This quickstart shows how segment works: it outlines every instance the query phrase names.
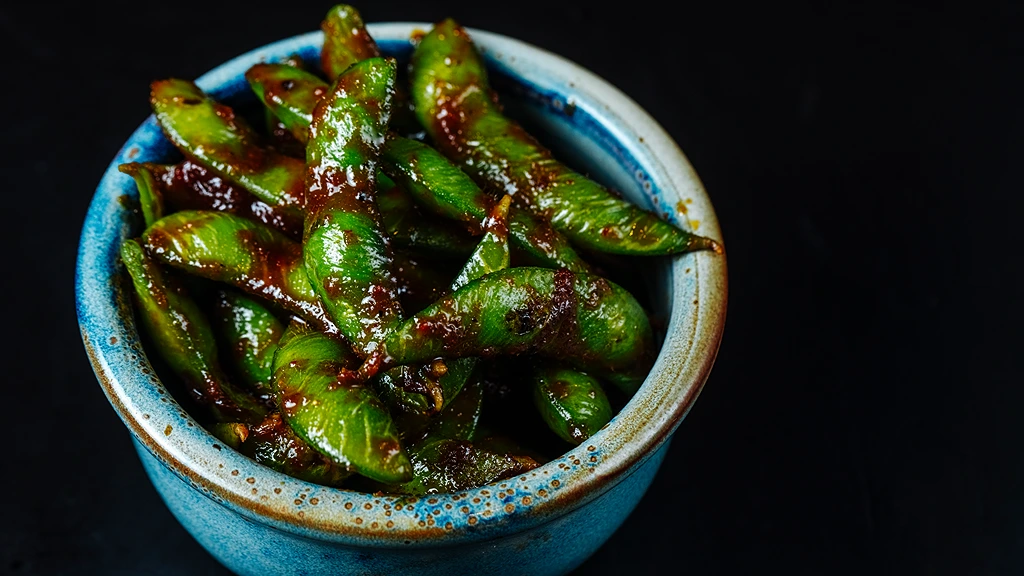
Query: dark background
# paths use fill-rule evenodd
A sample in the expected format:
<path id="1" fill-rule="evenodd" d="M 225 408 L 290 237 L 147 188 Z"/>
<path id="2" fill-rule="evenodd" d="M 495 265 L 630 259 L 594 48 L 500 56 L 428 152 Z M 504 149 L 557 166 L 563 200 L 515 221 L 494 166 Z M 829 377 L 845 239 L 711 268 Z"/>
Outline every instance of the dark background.
<path id="1" fill-rule="evenodd" d="M 367 21 L 458 19 L 466 25 L 510 35 L 566 56 L 611 81 L 647 109 L 679 143 L 700 174 L 717 209 L 729 250 L 729 317 L 718 361 L 704 392 L 677 434 L 662 470 L 632 517 L 579 572 L 588 574 L 647 573 L 661 566 L 695 575 L 784 572 L 796 574 L 1018 574 L 1024 572 L 1024 453 L 1021 449 L 1021 276 L 1016 247 L 1024 128 L 1020 8 L 1002 4 L 916 8 L 888 2 L 864 7 L 835 1 L 830 8 L 773 4 L 755 13 L 744 3 L 690 2 L 662 11 L 655 2 L 633 0 L 605 9 L 593 3 L 377 1 L 357 5 Z M 0 507 L 0 574 L 221 574 L 225 571 L 178 526 L 146 479 L 124 428 L 96 385 L 77 331 L 71 290 L 78 234 L 93 189 L 111 158 L 147 113 L 148 82 L 165 76 L 191 78 L 253 47 L 316 28 L 331 2 L 287 2 L 273 8 L 208 0 L 105 5 L 36 3 L 0 6 L 3 212 L 8 233 L 3 286 L 7 327 Z"/>

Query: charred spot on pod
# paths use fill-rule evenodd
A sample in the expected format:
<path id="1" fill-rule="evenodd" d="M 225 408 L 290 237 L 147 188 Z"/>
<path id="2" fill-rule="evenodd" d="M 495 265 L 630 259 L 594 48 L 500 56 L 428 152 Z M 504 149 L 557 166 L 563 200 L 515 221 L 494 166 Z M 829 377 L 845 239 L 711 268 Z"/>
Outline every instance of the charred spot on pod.
<path id="1" fill-rule="evenodd" d="M 528 334 L 534 330 L 537 326 L 536 314 L 537 310 L 531 307 L 508 310 L 504 318 L 510 332 L 517 335 L 522 336 Z"/>

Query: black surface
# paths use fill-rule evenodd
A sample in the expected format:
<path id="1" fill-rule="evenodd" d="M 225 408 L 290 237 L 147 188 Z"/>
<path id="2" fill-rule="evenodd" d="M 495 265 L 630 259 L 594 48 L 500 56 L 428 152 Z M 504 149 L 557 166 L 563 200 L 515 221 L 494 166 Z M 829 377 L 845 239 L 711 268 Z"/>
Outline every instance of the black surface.
<path id="1" fill-rule="evenodd" d="M 709 190 L 725 232 L 730 266 L 729 319 L 718 362 L 703 394 L 677 434 L 660 474 L 634 514 L 580 573 L 644 573 L 669 565 L 695 575 L 777 572 L 797 574 L 1018 574 L 1024 572 L 1024 457 L 1021 450 L 1021 276 L 1016 257 L 1004 249 L 1021 243 L 1012 231 L 1020 219 L 1022 122 L 1020 9 L 999 5 L 921 10 L 886 2 L 870 8 L 833 3 L 831 9 L 774 6 L 754 14 L 742 3 L 686 3 L 674 14 L 659 13 L 655 3 L 627 2 L 608 12 L 591 3 L 376 2 L 359 6 L 368 21 L 458 18 L 465 24 L 510 35 L 562 54 L 613 82 L 649 110 L 685 150 Z M 294 2 L 272 12 L 213 0 L 100 7 L 39 2 L 0 6 L 4 215 L 7 246 L 3 300 L 8 322 L 0 543 L 0 574 L 220 574 L 225 572 L 177 525 L 145 478 L 125 431 L 96 384 L 79 339 L 73 305 L 73 267 L 80 226 L 94 186 L 123 141 L 147 114 L 148 81 L 171 76 L 191 78 L 244 51 L 316 27 L 329 2 Z"/>

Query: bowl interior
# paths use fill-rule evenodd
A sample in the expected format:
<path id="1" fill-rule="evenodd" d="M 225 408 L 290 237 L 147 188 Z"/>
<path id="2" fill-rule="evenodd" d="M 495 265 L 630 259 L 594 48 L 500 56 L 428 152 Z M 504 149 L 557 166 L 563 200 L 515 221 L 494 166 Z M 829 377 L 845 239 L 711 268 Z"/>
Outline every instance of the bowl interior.
<path id="1" fill-rule="evenodd" d="M 102 179 L 83 228 L 76 282 L 76 296 L 83 339 L 104 392 L 137 439 L 171 470 L 213 499 L 246 516 L 302 535 L 370 545 L 425 544 L 441 538 L 486 539 L 488 527 L 517 521 L 523 528 L 595 497 L 650 454 L 672 432 L 696 396 L 713 361 L 724 320 L 725 260 L 698 253 L 646 261 L 641 269 L 645 294 L 636 294 L 667 327 L 665 344 L 646 384 L 608 426 L 578 448 L 524 476 L 459 493 L 419 498 L 381 497 L 306 483 L 269 470 L 218 444 L 170 397 L 141 347 L 129 304 L 127 288 L 116 254 L 121 241 L 140 232 L 140 221 L 126 208 L 137 195 L 132 179 L 116 170 L 117 164 L 130 161 L 171 162 L 180 158 L 151 117 L 130 138 Z M 471 34 L 486 56 L 493 81 L 510 116 L 517 118 L 562 160 L 644 207 L 656 211 L 684 227 L 701 221 L 701 232 L 721 240 L 712 208 L 697 177 L 669 137 L 636 104 L 595 76 L 549 53 L 508 38 L 470 29 Z M 275 43 L 234 59 L 198 79 L 199 86 L 213 96 L 244 111 L 257 105 L 242 75 L 252 63 L 282 59 L 296 53 L 308 61 L 317 61 L 323 36 L 317 32 Z M 428 24 L 370 25 L 382 51 L 405 64 L 413 48 L 407 39 L 414 29 L 430 29 Z"/>

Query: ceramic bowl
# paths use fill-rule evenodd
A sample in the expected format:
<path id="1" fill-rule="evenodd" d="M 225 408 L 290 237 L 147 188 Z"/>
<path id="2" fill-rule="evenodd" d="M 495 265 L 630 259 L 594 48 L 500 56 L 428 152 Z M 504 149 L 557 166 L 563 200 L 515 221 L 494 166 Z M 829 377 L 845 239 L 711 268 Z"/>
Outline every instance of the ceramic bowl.
<path id="1" fill-rule="evenodd" d="M 126 206 L 137 193 L 131 179 L 117 171 L 117 164 L 130 161 L 170 161 L 176 155 L 151 116 L 136 130 L 107 169 L 91 203 L 81 235 L 76 276 L 77 311 L 83 341 L 101 387 L 134 438 L 137 451 L 152 482 L 176 518 L 218 561 L 242 575 L 290 574 L 562 574 L 579 565 L 609 537 L 638 503 L 664 458 L 670 438 L 696 398 L 712 367 L 724 327 L 726 304 L 726 257 L 706 252 L 650 260 L 648 284 L 654 311 L 666 320 L 665 338 L 656 362 L 641 390 L 606 427 L 574 450 L 527 474 L 462 492 L 413 499 L 372 495 L 306 483 L 263 467 L 217 442 L 176 403 L 155 373 L 140 344 L 130 305 L 128 282 L 116 255 L 122 239 L 139 234 L 141 223 Z M 564 159 L 643 206 L 700 233 L 722 240 L 712 205 L 691 165 L 665 131 L 633 101 L 602 79 L 563 58 L 508 37 L 469 28 L 471 36 L 484 53 L 503 102 Z M 198 85 L 217 99 L 233 103 L 252 98 L 242 75 L 253 64 L 298 54 L 316 62 L 323 35 L 318 31 L 270 44 L 223 64 L 198 79 Z M 431 29 L 428 23 L 387 23 L 368 26 L 385 53 L 407 62 L 412 31 Z"/>

